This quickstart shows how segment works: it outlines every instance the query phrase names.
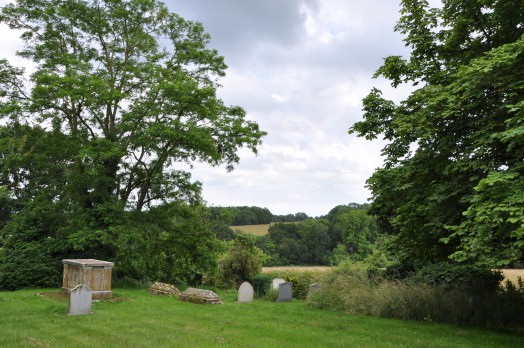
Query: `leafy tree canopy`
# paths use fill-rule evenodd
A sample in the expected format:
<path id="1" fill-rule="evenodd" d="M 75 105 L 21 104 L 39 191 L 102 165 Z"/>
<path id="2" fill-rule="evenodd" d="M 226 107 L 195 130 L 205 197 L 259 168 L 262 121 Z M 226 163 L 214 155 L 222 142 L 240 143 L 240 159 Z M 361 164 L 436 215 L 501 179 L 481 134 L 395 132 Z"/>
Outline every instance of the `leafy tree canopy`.
<path id="1" fill-rule="evenodd" d="M 399 56 L 388 57 L 376 73 L 389 79 L 394 87 L 404 83 L 420 86 L 398 105 L 382 97 L 382 92 L 375 88 L 364 100 L 364 120 L 353 125 L 349 132 L 370 139 L 382 137 L 389 142 L 382 151 L 385 158 L 384 166 L 376 171 L 366 183 L 373 193 L 372 213 L 377 216 L 380 227 L 395 236 L 391 247 L 402 260 L 427 262 L 452 259 L 461 262 L 473 262 L 490 266 L 502 266 L 522 261 L 524 256 L 524 68 L 524 3 L 519 0 L 442 0 L 442 8 L 431 8 L 426 0 L 403 0 L 401 6 L 401 17 L 395 29 L 405 35 L 405 42 L 411 49 L 409 60 Z"/>
<path id="2" fill-rule="evenodd" d="M 181 169 L 181 163 L 207 162 L 211 165 L 224 165 L 230 171 L 239 160 L 237 150 L 245 146 L 256 153 L 264 134 L 256 123 L 246 119 L 244 110 L 238 106 L 227 106 L 216 95 L 220 77 L 224 76 L 227 66 L 217 51 L 207 47 L 210 39 L 200 23 L 188 21 L 173 13 L 161 2 L 154 0 L 20 0 L 1 8 L 0 22 L 20 31 L 26 46 L 18 53 L 19 57 L 31 60 L 36 67 L 30 76 L 4 59 L 0 59 L 0 185 L 0 200 L 10 200 L 9 212 L 13 218 L 5 223 L 6 209 L 1 209 L 0 238 L 7 251 L 22 248 L 24 243 L 52 240 L 41 252 L 56 258 L 77 252 L 92 257 L 94 252 L 113 260 L 119 252 L 117 231 L 133 217 L 141 222 L 149 220 L 130 213 L 146 212 L 156 206 L 195 206 L 198 212 L 200 201 L 200 184 L 191 181 L 190 173 Z M 34 254 L 36 248 L 23 247 Z M 177 230 L 166 225 L 169 233 Z M 172 214 L 172 209 L 158 210 Z"/>

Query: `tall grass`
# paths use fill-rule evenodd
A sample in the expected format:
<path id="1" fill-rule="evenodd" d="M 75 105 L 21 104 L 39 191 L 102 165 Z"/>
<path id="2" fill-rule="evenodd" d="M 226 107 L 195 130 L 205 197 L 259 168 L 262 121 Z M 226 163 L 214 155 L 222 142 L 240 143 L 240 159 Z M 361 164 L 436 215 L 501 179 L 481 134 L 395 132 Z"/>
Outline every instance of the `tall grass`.
<path id="1" fill-rule="evenodd" d="M 425 285 L 410 280 L 400 281 L 393 281 L 369 278 L 365 266 L 345 264 L 334 271 L 324 275 L 320 288 L 308 295 L 307 302 L 314 307 L 323 308 L 340 309 L 352 314 L 363 314 L 398 319 L 445 323 L 460 325 L 495 328 L 524 328 L 524 285 L 509 283 L 499 288 L 497 292 L 487 291 L 467 291 L 460 289 L 448 289 L 437 286 Z"/>

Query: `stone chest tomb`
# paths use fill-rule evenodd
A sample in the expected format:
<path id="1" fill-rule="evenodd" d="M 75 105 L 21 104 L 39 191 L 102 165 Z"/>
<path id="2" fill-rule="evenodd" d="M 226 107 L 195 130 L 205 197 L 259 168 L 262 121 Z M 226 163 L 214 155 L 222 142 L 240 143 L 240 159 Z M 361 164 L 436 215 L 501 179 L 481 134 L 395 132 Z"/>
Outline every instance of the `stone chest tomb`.
<path id="1" fill-rule="evenodd" d="M 92 290 L 92 299 L 108 298 L 112 298 L 111 282 L 112 270 L 114 263 L 92 259 L 64 259 L 62 262 L 64 266 L 62 291 L 69 293 L 78 285 L 81 284 L 85 285 Z"/>
<path id="2" fill-rule="evenodd" d="M 200 304 L 222 304 L 222 303 L 218 295 L 216 295 L 213 291 L 201 289 L 192 288 L 188 288 L 183 292 L 179 295 L 179 299 L 182 301 Z"/>

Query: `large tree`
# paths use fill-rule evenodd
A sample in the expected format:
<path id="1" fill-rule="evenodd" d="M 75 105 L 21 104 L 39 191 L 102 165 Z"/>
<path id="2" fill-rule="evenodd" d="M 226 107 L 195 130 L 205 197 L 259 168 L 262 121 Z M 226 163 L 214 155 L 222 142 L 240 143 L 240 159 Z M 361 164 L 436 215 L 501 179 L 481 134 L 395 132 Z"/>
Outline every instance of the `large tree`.
<path id="1" fill-rule="evenodd" d="M 398 56 L 389 56 L 375 74 L 389 79 L 394 87 L 406 82 L 418 87 L 399 105 L 382 97 L 382 92 L 374 88 L 364 100 L 364 120 L 353 125 L 349 132 L 371 139 L 381 136 L 389 142 L 382 151 L 386 161 L 367 182 L 373 193 L 372 213 L 378 216 L 381 229 L 394 235 L 392 248 L 402 260 L 423 262 L 452 259 L 461 262 L 472 262 L 493 266 L 501 266 L 524 261 L 524 35 L 524 3 L 520 0 L 443 0 L 440 8 L 431 8 L 427 0 L 403 0 L 401 7 L 401 17 L 395 29 L 406 35 L 405 42 L 411 49 L 409 60 Z"/>
<path id="2" fill-rule="evenodd" d="M 256 153 L 264 133 L 255 122 L 247 121 L 242 107 L 225 105 L 216 95 L 220 77 L 224 76 L 227 66 L 217 51 L 207 47 L 210 39 L 200 23 L 188 21 L 173 13 L 161 2 L 152 0 L 20 0 L 1 8 L 0 21 L 20 33 L 25 45 L 18 56 L 32 61 L 35 69 L 28 78 L 22 69 L 14 67 L 6 60 L 0 60 L 0 183 L 14 202 L 10 208 L 13 217 L 3 230 L 4 256 L 26 243 L 59 239 L 45 250 L 54 255 L 70 248 L 114 258 L 118 248 L 114 227 L 129 219 L 131 213 L 148 212 L 150 208 L 161 205 L 198 204 L 200 200 L 200 184 L 191 181 L 190 174 L 179 163 L 191 164 L 196 161 L 225 166 L 230 171 L 239 160 L 237 150 L 244 146 Z M 33 236 L 22 231 L 32 227 Z"/>

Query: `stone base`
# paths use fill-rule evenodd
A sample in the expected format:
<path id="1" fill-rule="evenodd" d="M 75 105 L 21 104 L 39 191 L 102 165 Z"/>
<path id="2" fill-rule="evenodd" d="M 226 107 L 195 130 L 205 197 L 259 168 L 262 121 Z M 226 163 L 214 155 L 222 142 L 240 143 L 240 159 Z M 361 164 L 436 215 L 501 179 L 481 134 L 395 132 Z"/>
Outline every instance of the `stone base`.
<path id="1" fill-rule="evenodd" d="M 112 297 L 112 291 L 92 291 L 92 299 L 111 299 Z M 61 289 L 64 294 L 68 294 L 70 293 L 72 289 L 62 287 Z"/>

